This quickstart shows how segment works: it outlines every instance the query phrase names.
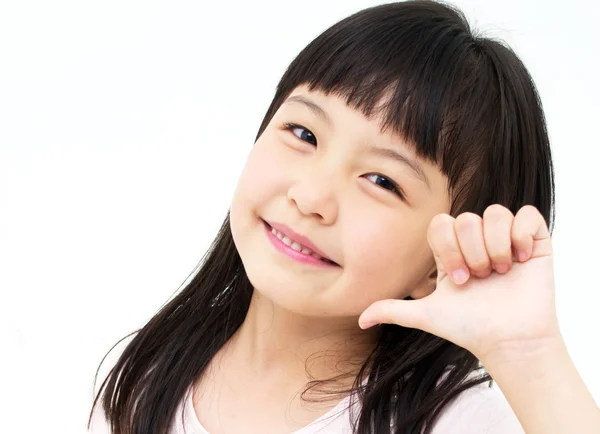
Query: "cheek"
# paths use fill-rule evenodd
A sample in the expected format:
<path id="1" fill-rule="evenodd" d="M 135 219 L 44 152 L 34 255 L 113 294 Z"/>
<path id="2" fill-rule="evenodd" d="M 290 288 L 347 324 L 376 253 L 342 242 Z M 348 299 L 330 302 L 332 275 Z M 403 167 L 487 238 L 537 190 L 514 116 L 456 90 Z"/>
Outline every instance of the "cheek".
<path id="1" fill-rule="evenodd" d="M 271 146 L 267 140 L 260 139 L 255 144 L 247 160 L 238 182 L 234 195 L 234 202 L 257 206 L 262 202 L 270 198 L 277 192 L 281 192 L 285 182 L 284 169 L 286 164 L 282 157 L 281 152 L 277 152 L 276 147 Z"/>
<path id="2" fill-rule="evenodd" d="M 403 297 L 422 276 L 418 275 L 427 256 L 424 249 L 426 242 L 426 232 L 422 225 L 412 222 L 410 218 L 404 219 L 396 214 L 386 219 L 379 216 L 363 216 L 359 219 L 353 220 L 344 233 L 352 235 L 344 243 L 346 269 L 352 282 L 352 286 L 364 291 L 368 288 L 367 292 L 369 299 L 378 299 L 394 297 Z M 377 222 L 377 224 L 364 224 L 370 221 Z"/>
<path id="3" fill-rule="evenodd" d="M 281 196 L 285 197 L 286 179 L 284 170 L 286 164 L 280 150 L 275 146 L 273 141 L 269 141 L 266 134 L 254 144 L 238 181 L 232 200 L 230 214 L 231 229 L 238 249 L 242 249 L 246 238 L 246 234 L 253 229 L 257 221 L 256 216 L 269 217 L 268 205 Z"/>

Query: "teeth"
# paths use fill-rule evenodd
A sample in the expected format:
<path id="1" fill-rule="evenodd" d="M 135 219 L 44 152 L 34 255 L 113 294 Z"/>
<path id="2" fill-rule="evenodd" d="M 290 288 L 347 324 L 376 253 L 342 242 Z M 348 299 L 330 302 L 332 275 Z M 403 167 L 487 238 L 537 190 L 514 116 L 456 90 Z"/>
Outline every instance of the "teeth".
<path id="1" fill-rule="evenodd" d="M 296 251 L 298 251 L 308 255 L 310 255 L 318 259 L 323 259 L 323 258 L 309 249 L 298 243 L 292 240 L 278 231 L 272 227 L 271 232 L 285 244 L 289 246 Z"/>
<path id="2" fill-rule="evenodd" d="M 279 239 L 285 244 L 295 250 L 314 257 L 317 259 L 327 262 L 332 263 L 331 261 L 327 259 L 322 257 L 316 253 L 312 252 L 311 250 L 292 240 L 275 229 L 271 227 L 271 232 Z"/>

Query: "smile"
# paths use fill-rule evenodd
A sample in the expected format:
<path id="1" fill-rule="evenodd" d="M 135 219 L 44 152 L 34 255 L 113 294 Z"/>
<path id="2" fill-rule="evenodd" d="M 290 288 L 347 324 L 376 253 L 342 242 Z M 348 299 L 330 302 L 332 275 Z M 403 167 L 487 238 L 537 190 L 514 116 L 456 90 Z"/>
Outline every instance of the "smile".
<path id="1" fill-rule="evenodd" d="M 307 247 L 301 244 L 264 222 L 266 232 L 269 239 L 274 247 L 280 252 L 293 259 L 298 262 L 324 267 L 338 267 L 339 265 L 332 261 L 314 252 Z"/>

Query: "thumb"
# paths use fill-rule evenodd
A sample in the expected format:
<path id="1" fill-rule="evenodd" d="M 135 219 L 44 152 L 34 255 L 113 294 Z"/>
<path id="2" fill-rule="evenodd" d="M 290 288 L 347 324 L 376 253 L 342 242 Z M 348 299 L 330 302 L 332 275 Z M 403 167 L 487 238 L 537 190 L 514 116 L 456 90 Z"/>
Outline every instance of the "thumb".
<path id="1" fill-rule="evenodd" d="M 362 329 L 366 329 L 377 324 L 396 324 L 404 327 L 422 329 L 420 330 L 429 331 L 424 328 L 428 322 L 426 319 L 427 315 L 426 302 L 424 299 L 412 300 L 399 300 L 389 299 L 375 302 L 364 311 L 359 318 L 359 325 Z"/>

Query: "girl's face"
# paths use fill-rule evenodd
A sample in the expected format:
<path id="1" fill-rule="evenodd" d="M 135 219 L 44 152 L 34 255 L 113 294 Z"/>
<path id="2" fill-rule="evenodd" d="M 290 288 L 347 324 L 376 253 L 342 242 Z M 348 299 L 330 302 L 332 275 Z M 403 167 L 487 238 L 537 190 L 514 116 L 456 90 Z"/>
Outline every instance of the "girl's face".
<path id="1" fill-rule="evenodd" d="M 436 166 L 419 158 L 402 140 L 389 134 L 381 135 L 378 119 L 367 120 L 360 112 L 347 106 L 343 99 L 301 86 L 297 88 L 281 106 L 252 149 L 233 198 L 230 217 L 233 237 L 251 283 L 259 293 L 284 309 L 310 316 L 357 316 L 373 302 L 382 299 L 427 296 L 435 287 L 435 263 L 427 241 L 428 224 L 437 213 L 449 213 L 450 201 L 447 192 L 447 179 Z M 272 224 L 304 246 L 310 242 L 309 250 L 318 250 L 337 265 L 331 265 L 322 261 L 306 262 L 307 254 L 296 253 L 300 261 L 274 236 L 265 222 Z"/>

